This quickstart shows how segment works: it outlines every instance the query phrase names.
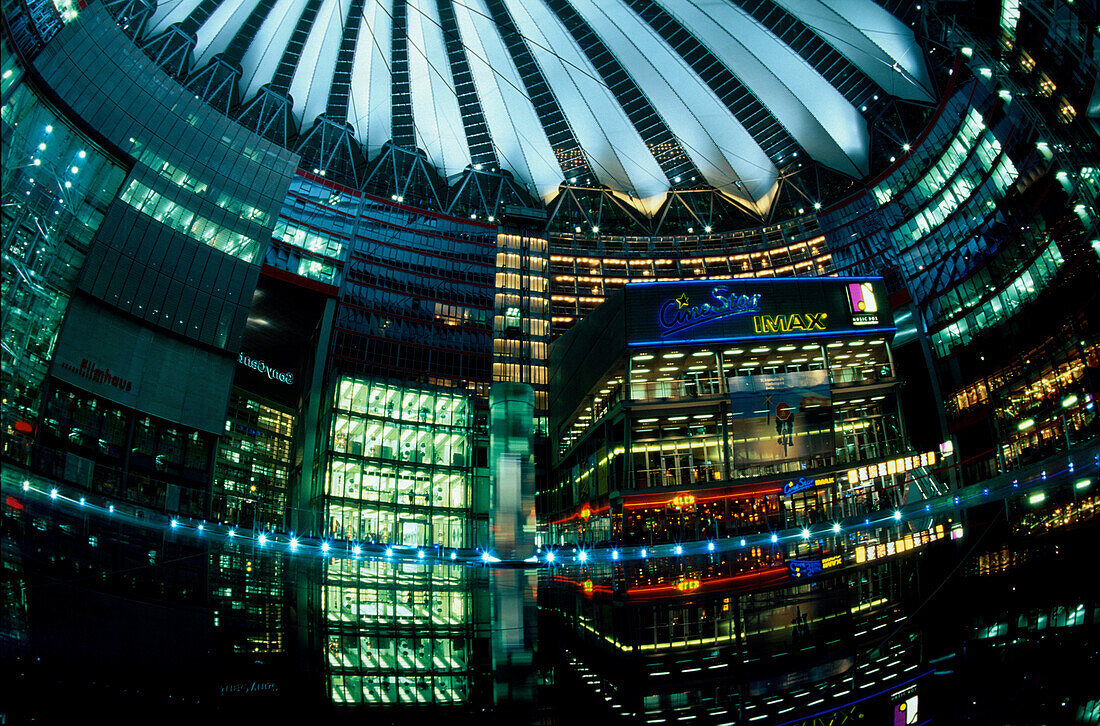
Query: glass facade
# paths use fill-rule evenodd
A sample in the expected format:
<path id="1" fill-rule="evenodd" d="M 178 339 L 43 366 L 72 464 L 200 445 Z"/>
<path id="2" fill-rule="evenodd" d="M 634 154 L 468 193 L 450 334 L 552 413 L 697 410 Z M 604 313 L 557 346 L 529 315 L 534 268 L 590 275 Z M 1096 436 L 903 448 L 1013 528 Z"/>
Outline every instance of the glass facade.
<path id="1" fill-rule="evenodd" d="M 614 336 L 602 321 L 626 319 L 628 333 L 641 304 L 631 300 L 675 298 L 685 285 L 634 287 L 592 320 L 585 321 L 554 345 L 552 378 L 562 385 L 556 400 L 562 401 L 555 431 L 559 445 L 551 483 L 539 506 L 551 542 L 635 546 L 734 537 L 771 530 L 817 525 L 857 515 L 861 511 L 900 506 L 945 490 L 931 468 L 943 460 L 934 452 L 916 453 L 904 430 L 898 399 L 898 378 L 887 335 L 830 335 L 825 331 L 776 340 L 749 338 L 702 342 L 627 344 L 626 349 L 606 351 L 607 369 L 586 371 L 596 364 L 587 358 L 581 369 L 570 369 L 569 356 L 583 354 L 597 339 L 607 346 Z M 808 294 L 815 281 L 785 283 L 786 309 L 827 309 L 825 287 Z M 779 289 L 747 285 L 763 298 L 780 296 Z M 843 328 L 842 310 L 831 311 L 832 327 Z M 643 321 L 638 336 L 653 337 Z"/>
<path id="2" fill-rule="evenodd" d="M 2 288 L 0 292 L 0 336 L 2 340 L 4 405 L 0 426 L 5 433 L 4 452 L 26 462 L 29 453 L 29 437 L 23 440 L 15 428 L 16 421 L 33 422 L 39 412 L 39 394 L 44 383 L 62 321 L 95 232 L 102 223 L 106 209 L 122 183 L 126 173 L 121 163 L 102 150 L 27 84 L 9 85 L 22 71 L 18 59 L 11 54 L 5 40 L 3 59 L 2 153 L 3 163 L 0 178 L 4 201 L 0 215 L 0 237 L 3 247 Z"/>
<path id="3" fill-rule="evenodd" d="M 928 349 L 922 366 L 931 372 L 933 389 L 942 388 L 942 436 L 956 440 L 962 453 L 959 474 L 967 481 L 1010 469 L 1055 450 L 1067 448 L 1097 425 L 1089 404 L 1095 397 L 1096 368 L 1087 352 L 1096 345 L 1091 283 L 1100 272 L 1090 242 L 1096 235 L 1095 205 L 1097 188 L 1094 161 L 1084 154 L 1074 132 L 1064 128 L 1064 114 L 1037 101 L 1057 88 L 1050 75 L 1057 66 L 1048 47 L 1036 47 L 1030 34 L 1015 35 L 1018 20 L 1033 28 L 1043 12 L 1028 3 L 1005 3 L 1004 47 L 991 51 L 968 39 L 952 78 L 956 89 L 946 96 L 920 142 L 867 189 L 821 214 L 821 222 L 839 270 L 881 273 L 916 321 L 906 339 L 922 338 Z M 1078 52 L 1071 37 L 1065 37 L 1067 54 Z"/>
<path id="4" fill-rule="evenodd" d="M 155 509 L 175 512 L 188 517 L 205 518 L 208 507 L 210 472 L 215 441 L 211 435 L 136 412 L 55 381 L 45 397 L 34 464 L 37 469 L 60 480 L 71 482 L 90 492 Z"/>
<path id="5" fill-rule="evenodd" d="M 399 565 L 350 559 L 326 567 L 323 604 L 327 642 L 325 648 L 331 702 L 338 704 L 421 704 L 454 705 L 468 703 L 475 678 L 472 656 L 476 635 L 474 574 L 462 567 Z"/>
<path id="6" fill-rule="evenodd" d="M 234 389 L 227 414 L 224 434 L 219 438 L 213 492 L 212 516 L 221 521 L 231 521 L 247 527 L 263 530 L 286 530 L 287 487 L 293 462 L 293 445 L 295 422 L 294 412 L 272 402 L 261 400 L 240 389 Z"/>
<path id="7" fill-rule="evenodd" d="M 492 379 L 494 282 L 497 252 L 496 229 L 376 199 L 300 171 L 282 210 L 268 262 L 320 283 L 340 284 L 325 375 L 328 394 L 321 405 L 324 428 L 319 438 L 320 486 L 316 493 L 326 537 L 384 545 L 437 558 L 456 549 L 486 544 L 488 528 L 488 388 Z M 475 679 L 470 663 L 488 609 L 475 605 L 475 575 L 458 568 L 401 565 L 352 559 L 324 565 L 324 595 L 318 609 L 324 626 L 327 696 L 335 704 L 433 704 L 441 706 L 469 703 Z"/>
<path id="8" fill-rule="evenodd" d="M 399 1 L 378 45 L 392 40 L 394 95 L 365 98 L 355 34 L 386 14 L 328 1 L 182 4 L 174 9 L 147 0 L 7 0 L 0 58 L 0 662 L 14 652 L 19 721 L 64 721 L 57 710 L 110 711 L 122 722 L 151 718 L 161 705 L 184 717 L 790 723 L 819 719 L 923 724 L 934 717 L 919 702 L 961 672 L 957 707 L 933 713 L 971 713 L 973 723 L 1012 720 L 977 711 L 970 685 L 995 672 L 1008 699 L 1000 653 L 1043 678 L 1031 662 L 1052 640 L 1084 674 L 1100 610 L 1080 594 L 1098 514 L 1095 464 L 1100 389 L 1100 175 L 1089 108 L 1096 77 L 1095 24 L 1083 2 L 1004 0 L 979 37 L 937 15 L 967 4 L 899 10 L 934 48 L 940 100 L 908 104 L 844 57 L 810 20 L 766 0 L 738 0 L 853 105 L 869 128 L 870 174 L 841 179 L 804 155 L 772 160 L 780 170 L 771 215 L 750 220 L 684 168 L 689 150 L 670 136 L 649 148 L 677 185 L 666 203 L 619 198 L 590 179 L 571 179 L 543 209 L 487 135 L 498 120 L 472 81 L 457 23 L 470 9 L 441 0 L 439 28 Z M 408 101 L 424 89 L 412 35 L 443 32 L 442 46 L 482 161 L 443 179 Z M 523 57 L 518 75 L 570 175 L 598 175 L 528 44 L 516 2 L 486 0 L 483 17 L 506 28 L 499 61 Z M 688 293 L 719 284 L 788 287 L 804 306 L 797 312 L 690 304 Z M 696 72 L 711 52 L 647 0 L 622 3 Z M 201 58 L 195 45 L 229 14 L 249 18 L 213 58 Z M 364 159 L 355 143 L 360 116 L 384 127 L 392 101 L 393 140 L 373 143 Z M 566 39 L 582 59 L 605 53 L 577 16 Z M 615 307 L 633 288 L 677 289 L 650 308 Z M 278 87 L 255 94 L 244 68 L 278 66 Z M 318 56 L 336 70 L 328 90 L 301 85 Z M 546 0 L 552 18 L 576 15 L 569 1 Z M 808 284 L 848 289 L 827 302 Z M 799 142 L 780 134 L 772 148 L 791 154 Z M 293 128 L 329 104 L 312 132 Z M 1090 690 L 1077 720 L 1100 712 Z M 279 24 L 278 13 L 304 11 L 299 24 Z M 1007 578 L 1034 566 L 1019 592 Z M 705 84 L 732 79 L 711 64 Z M 1073 673 L 1045 674 L 1050 683 L 1075 683 Z M 782 126 L 776 118 L 756 119 L 758 129 Z"/>
<path id="9" fill-rule="evenodd" d="M 445 548 L 472 547 L 470 513 L 473 501 L 473 476 L 471 466 L 473 427 L 473 412 L 467 396 L 410 386 L 392 385 L 344 376 L 338 383 L 331 435 L 332 448 L 325 489 L 328 504 L 329 531 L 333 536 L 418 547 L 433 546 Z"/>
<path id="10" fill-rule="evenodd" d="M 346 263 L 360 198 L 359 193 L 348 193 L 299 171 L 293 178 L 282 210 L 275 224 L 272 243 L 267 254 L 267 263 L 309 279 L 337 286 L 342 278 L 342 270 Z"/>
<path id="11" fill-rule="evenodd" d="M 435 558 L 454 548 L 474 545 L 474 502 L 476 481 L 471 459 L 475 439 L 473 402 L 463 393 L 347 376 L 338 380 L 325 478 L 326 534 L 336 538 L 410 548 Z M 339 704 L 455 704 L 468 702 L 471 686 L 471 660 L 476 622 L 472 574 L 462 568 L 402 565 L 348 559 L 325 566 L 323 609 L 327 636 L 326 660 L 331 700 Z"/>

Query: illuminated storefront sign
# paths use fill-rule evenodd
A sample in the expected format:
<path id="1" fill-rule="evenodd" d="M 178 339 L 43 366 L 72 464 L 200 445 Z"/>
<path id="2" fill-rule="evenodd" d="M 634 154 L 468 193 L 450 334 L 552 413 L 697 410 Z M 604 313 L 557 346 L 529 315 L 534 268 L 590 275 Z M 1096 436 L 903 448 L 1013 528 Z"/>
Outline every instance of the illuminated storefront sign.
<path id="1" fill-rule="evenodd" d="M 238 364 L 266 375 L 268 379 L 280 382 L 285 384 L 292 385 L 294 381 L 294 375 L 290 372 L 279 371 L 271 367 L 263 360 L 251 358 L 242 352 L 238 357 Z"/>
<path id="2" fill-rule="evenodd" d="M 925 452 L 927 453 L 909 455 L 891 460 L 849 470 L 846 475 L 850 485 L 857 485 L 879 477 L 901 474 L 923 467 L 927 467 L 935 465 L 937 461 L 937 452 Z"/>
<path id="3" fill-rule="evenodd" d="M 693 305 L 688 294 L 684 292 L 674 299 L 667 300 L 661 307 L 659 313 L 659 322 L 662 336 L 667 335 L 726 317 L 760 311 L 761 294 L 731 294 L 729 286 L 717 285 L 709 291 L 714 302 L 708 301 Z"/>
<path id="4" fill-rule="evenodd" d="M 815 576 L 819 574 L 824 570 L 839 567 L 842 563 L 842 559 L 840 555 L 834 555 L 819 559 L 810 559 L 788 560 L 788 569 L 792 577 L 799 578 L 806 578 Z"/>
<path id="5" fill-rule="evenodd" d="M 873 286 L 870 282 L 854 282 L 847 285 L 847 291 L 850 310 L 852 314 L 853 325 L 859 326 L 868 325 L 874 325 L 879 323 L 878 309 L 879 309 Z"/>
<path id="6" fill-rule="evenodd" d="M 821 312 L 819 313 L 781 315 L 760 315 L 753 317 L 755 333 L 773 333 L 806 332 L 817 330 L 825 330 L 827 313 Z"/>
<path id="7" fill-rule="evenodd" d="M 100 383 L 116 387 L 122 391 L 127 392 L 132 390 L 133 382 L 112 372 L 105 366 L 101 369 L 97 362 L 84 358 L 78 367 L 62 362 L 61 366 L 66 370 L 95 383 Z"/>
<path id="8" fill-rule="evenodd" d="M 681 341 L 715 341 L 864 334 L 895 331 L 889 311 L 884 304 L 886 294 L 881 280 L 873 278 L 799 278 L 767 279 L 743 279 L 637 283 L 627 283 L 625 293 L 625 323 L 628 345 L 666 345 Z"/>
<path id="9" fill-rule="evenodd" d="M 807 490 L 819 485 L 826 485 L 834 483 L 834 477 L 823 477 L 814 479 L 810 479 L 805 477 L 801 477 L 796 480 L 789 481 L 784 485 L 782 493 L 785 497 L 793 494 Z"/>
<path id="10" fill-rule="evenodd" d="M 668 506 L 674 509 L 680 509 L 692 507 L 695 503 L 695 495 L 685 494 L 683 495 L 678 495 L 674 497 L 669 501 Z"/>
<path id="11" fill-rule="evenodd" d="M 678 591 L 683 592 L 690 592 L 699 589 L 701 585 L 701 581 L 697 579 L 685 579 L 677 582 L 675 586 Z"/>
<path id="12" fill-rule="evenodd" d="M 948 532 L 943 524 L 938 524 L 928 530 L 921 530 L 884 542 L 858 546 L 855 550 L 855 563 L 862 563 L 891 556 L 905 552 L 943 538 L 949 534 L 952 540 L 962 538 L 963 528 L 961 524 L 955 523 Z"/>
<path id="13" fill-rule="evenodd" d="M 823 568 L 820 560 L 790 560 L 788 563 L 788 568 L 792 576 L 798 578 L 807 577 L 812 577 L 821 573 Z"/>

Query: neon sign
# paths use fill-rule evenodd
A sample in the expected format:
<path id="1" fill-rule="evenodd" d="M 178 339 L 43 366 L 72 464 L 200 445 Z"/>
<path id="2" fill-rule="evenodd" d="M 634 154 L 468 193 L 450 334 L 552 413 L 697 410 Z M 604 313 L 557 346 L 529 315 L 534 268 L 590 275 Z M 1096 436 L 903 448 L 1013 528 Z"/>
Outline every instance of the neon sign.
<path id="1" fill-rule="evenodd" d="M 686 291 L 677 298 L 668 300 L 659 307 L 658 316 L 662 337 L 700 325 L 732 316 L 761 311 L 761 294 L 745 295 L 731 294 L 730 288 L 725 285 L 716 285 L 711 291 L 714 302 L 709 301 L 696 305 L 692 305 Z"/>
<path id="2" fill-rule="evenodd" d="M 695 495 L 685 494 L 683 495 L 678 495 L 672 498 L 668 503 L 671 508 L 680 509 L 690 507 L 695 504 Z"/>
<path id="3" fill-rule="evenodd" d="M 826 312 L 801 314 L 797 313 L 787 315 L 759 315 L 754 317 L 754 333 L 772 333 L 805 332 L 826 329 L 825 321 L 827 314 Z"/>
<path id="4" fill-rule="evenodd" d="M 812 577 L 822 572 L 823 568 L 822 564 L 820 560 L 790 560 L 788 563 L 788 568 L 791 575 L 796 578 L 808 577 Z"/>
<path id="5" fill-rule="evenodd" d="M 791 575 L 796 578 L 808 577 L 812 577 L 819 574 L 825 569 L 829 569 L 842 565 L 842 559 L 840 555 L 830 555 L 819 560 L 815 559 L 807 560 L 788 560 L 788 569 Z"/>
<path id="6" fill-rule="evenodd" d="M 802 477 L 795 481 L 791 481 L 786 483 L 783 488 L 782 494 L 786 496 L 809 489 L 815 486 L 816 482 L 816 479 L 809 479 Z"/>
<path id="7" fill-rule="evenodd" d="M 690 592 L 699 589 L 701 585 L 700 579 L 685 579 L 678 581 L 675 585 L 676 589 L 681 592 Z"/>
<path id="8" fill-rule="evenodd" d="M 819 484 L 831 484 L 835 481 L 833 477 L 827 477 L 814 479 L 810 479 L 805 477 L 800 477 L 799 479 L 787 482 L 784 486 L 782 492 L 785 497 L 814 487 Z"/>

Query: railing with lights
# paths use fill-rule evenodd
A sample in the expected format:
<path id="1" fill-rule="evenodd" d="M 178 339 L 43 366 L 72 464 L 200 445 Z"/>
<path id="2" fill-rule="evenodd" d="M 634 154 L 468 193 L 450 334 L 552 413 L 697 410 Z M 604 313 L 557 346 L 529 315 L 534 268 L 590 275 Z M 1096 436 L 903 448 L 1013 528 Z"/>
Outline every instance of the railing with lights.
<path id="1" fill-rule="evenodd" d="M 926 530 L 930 521 L 974 507 L 998 501 L 1018 499 L 1032 505 L 1042 504 L 1055 492 L 1063 489 L 1075 496 L 1092 487 L 1100 472 L 1100 443 L 1093 443 L 1035 466 L 896 509 L 868 512 L 834 522 L 711 540 L 698 540 L 649 546 L 548 549 L 525 559 L 503 560 L 484 548 L 443 548 L 436 545 L 417 546 L 316 537 L 289 532 L 257 531 L 230 524 L 209 522 L 158 514 L 108 502 L 94 504 L 76 489 L 63 491 L 60 484 L 43 481 L 11 465 L 4 468 L 2 479 L 5 507 L 22 509 L 28 504 L 70 507 L 92 517 L 123 523 L 138 528 L 167 530 L 185 536 L 253 545 L 258 553 L 269 551 L 332 558 L 357 558 L 425 565 L 442 564 L 516 568 L 544 566 L 575 566 L 718 554 L 760 547 L 778 547 L 841 536 L 911 522 Z"/>

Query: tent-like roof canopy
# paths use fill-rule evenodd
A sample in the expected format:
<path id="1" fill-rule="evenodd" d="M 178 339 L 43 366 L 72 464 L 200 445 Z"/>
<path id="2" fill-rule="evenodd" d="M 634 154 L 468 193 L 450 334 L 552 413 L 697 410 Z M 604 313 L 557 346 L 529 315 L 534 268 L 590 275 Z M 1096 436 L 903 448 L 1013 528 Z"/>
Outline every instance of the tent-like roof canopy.
<path id="1" fill-rule="evenodd" d="M 910 28 L 870 0 L 162 0 L 148 16 L 137 40 L 148 47 L 167 35 L 189 39 L 184 75 L 194 79 L 215 63 L 233 69 L 235 104 L 243 105 L 262 92 L 286 98 L 295 124 L 307 130 L 319 116 L 347 126 L 367 156 L 375 156 L 387 142 L 421 149 L 445 177 L 471 167 L 506 170 L 544 200 L 554 197 L 563 181 L 604 185 L 647 215 L 657 211 L 670 189 L 689 183 L 710 185 L 748 210 L 763 214 L 774 199 L 781 168 L 799 153 L 853 178 L 868 174 L 869 136 L 864 112 L 871 93 L 919 101 L 932 100 L 925 60 Z M 107 0 L 112 4 L 153 0 Z"/>

